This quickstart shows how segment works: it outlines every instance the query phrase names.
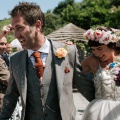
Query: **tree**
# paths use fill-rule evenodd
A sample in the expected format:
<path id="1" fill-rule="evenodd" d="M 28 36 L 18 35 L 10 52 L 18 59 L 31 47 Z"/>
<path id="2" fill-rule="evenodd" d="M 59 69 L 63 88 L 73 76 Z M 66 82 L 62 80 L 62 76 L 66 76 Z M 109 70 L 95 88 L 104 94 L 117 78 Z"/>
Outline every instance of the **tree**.
<path id="1" fill-rule="evenodd" d="M 120 29 L 120 21 L 119 23 L 120 17 L 120 13 L 119 15 L 120 11 L 120 6 L 116 7 L 117 6 L 112 6 L 110 10 L 109 9 L 109 14 L 106 15 L 106 18 L 108 22 L 106 22 L 107 24 L 105 25 L 111 27 L 115 28 Z"/>
<path id="2" fill-rule="evenodd" d="M 74 23 L 76 25 L 85 29 L 88 29 L 93 26 L 102 25 L 106 25 L 104 26 L 119 28 L 119 20 L 120 16 L 119 11 L 119 5 L 115 6 L 112 5 L 112 3 L 116 4 L 119 3 L 120 0 L 119 1 L 115 0 L 117 1 L 109 0 L 84 0 L 83 2 L 70 5 L 66 5 L 68 6 L 63 10 L 62 15 L 62 19 L 67 21 L 70 22 Z"/>
<path id="3" fill-rule="evenodd" d="M 61 2 L 60 2 L 57 7 L 53 10 L 53 13 L 61 16 L 61 12 L 68 6 L 66 5 L 72 5 L 74 2 L 74 0 L 65 0 Z"/>
<path id="4" fill-rule="evenodd" d="M 120 6 L 120 0 L 109 0 L 111 1 L 111 5 L 118 6 Z"/>
<path id="5" fill-rule="evenodd" d="M 54 14 L 55 13 L 46 13 L 45 16 L 46 21 L 45 30 L 45 35 L 47 35 L 52 32 L 63 26 L 65 24 L 64 20 L 62 20 L 59 16 Z"/>

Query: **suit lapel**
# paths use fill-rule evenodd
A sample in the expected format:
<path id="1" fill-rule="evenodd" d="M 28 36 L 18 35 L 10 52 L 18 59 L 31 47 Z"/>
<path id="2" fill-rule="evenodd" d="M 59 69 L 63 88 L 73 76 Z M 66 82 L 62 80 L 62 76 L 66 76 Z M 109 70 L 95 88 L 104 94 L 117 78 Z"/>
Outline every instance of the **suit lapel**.
<path id="1" fill-rule="evenodd" d="M 56 52 L 57 48 L 62 47 L 64 46 L 61 46 L 58 42 L 52 41 L 51 40 L 51 44 L 53 49 L 52 50 L 53 54 L 53 58 L 55 66 L 55 70 L 56 80 L 58 91 L 58 96 L 60 100 L 61 94 L 61 93 L 63 86 L 65 72 L 64 71 L 66 63 L 65 62 L 65 58 L 59 58 L 55 56 L 55 50 Z"/>
<path id="2" fill-rule="evenodd" d="M 21 99 L 23 100 L 24 104 L 26 103 L 26 99 L 27 85 L 27 77 L 26 79 L 27 75 L 26 77 L 27 71 L 26 67 L 27 69 L 27 60 L 28 56 L 27 55 L 27 51 L 25 51 L 20 53 L 22 54 L 19 56 L 19 61 L 16 62 L 19 62 L 15 65 L 17 65 L 15 71 L 15 72 L 18 71 L 17 78 L 18 76 L 18 80 L 16 81 L 18 85 L 19 93 L 20 91 Z"/>
<path id="3" fill-rule="evenodd" d="M 54 68 L 52 62 L 52 56 L 53 56 L 51 51 L 51 47 L 50 45 L 49 53 L 47 57 L 46 66 L 44 70 L 42 83 L 44 86 L 44 90 L 46 97 L 44 97 L 44 101 L 46 101 L 49 89 L 48 85 L 50 85 L 51 80 L 52 72 Z"/>

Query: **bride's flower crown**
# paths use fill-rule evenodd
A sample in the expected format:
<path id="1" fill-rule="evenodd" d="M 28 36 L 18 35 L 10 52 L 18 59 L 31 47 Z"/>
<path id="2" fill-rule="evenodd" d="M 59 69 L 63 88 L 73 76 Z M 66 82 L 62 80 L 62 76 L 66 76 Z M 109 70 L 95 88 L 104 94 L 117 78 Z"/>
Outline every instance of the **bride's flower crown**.
<path id="1" fill-rule="evenodd" d="M 109 30 L 108 31 L 102 30 L 98 30 L 100 29 L 96 30 L 90 29 L 86 31 L 83 36 L 84 36 L 85 40 L 87 40 L 98 41 L 99 43 L 107 45 L 108 44 L 111 42 L 112 43 L 117 43 L 118 41 L 119 39 L 120 41 L 120 35 L 119 37 L 118 32 L 114 33 L 116 32 L 113 33 L 113 32 Z"/>

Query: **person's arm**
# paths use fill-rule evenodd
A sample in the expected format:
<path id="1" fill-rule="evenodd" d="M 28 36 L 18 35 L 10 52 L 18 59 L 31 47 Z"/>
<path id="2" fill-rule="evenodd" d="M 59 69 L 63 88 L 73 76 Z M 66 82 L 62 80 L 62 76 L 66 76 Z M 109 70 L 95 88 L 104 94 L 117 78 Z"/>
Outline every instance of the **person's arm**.
<path id="1" fill-rule="evenodd" d="M 5 25 L 7 26 L 3 26 L 3 27 L 0 31 L 0 39 L 6 36 L 6 35 L 10 35 L 9 34 L 12 29 L 11 25 Z"/>
<path id="2" fill-rule="evenodd" d="M 78 58 L 79 58 L 77 52 L 77 48 L 74 55 L 75 55 L 74 58 L 75 56 L 74 70 L 73 83 L 75 86 L 85 98 L 89 101 L 93 100 L 95 97 L 95 89 L 93 81 L 88 79 L 87 78 L 85 75 L 86 74 L 83 74 L 81 65 Z"/>
<path id="3" fill-rule="evenodd" d="M 82 72 L 85 74 L 89 73 L 90 72 L 91 72 L 89 64 L 90 60 L 91 59 L 87 58 L 85 59 L 81 62 Z"/>

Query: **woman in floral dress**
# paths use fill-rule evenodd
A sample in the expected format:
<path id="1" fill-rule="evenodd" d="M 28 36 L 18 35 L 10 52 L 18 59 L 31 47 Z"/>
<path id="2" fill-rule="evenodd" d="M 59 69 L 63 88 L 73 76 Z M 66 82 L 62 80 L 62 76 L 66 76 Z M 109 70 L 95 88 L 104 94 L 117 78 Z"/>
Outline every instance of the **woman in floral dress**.
<path id="1" fill-rule="evenodd" d="M 120 62 L 116 61 L 120 58 L 120 34 L 119 30 L 111 29 L 109 29 L 105 27 L 97 27 L 99 28 L 91 29 L 87 30 L 85 34 L 84 35 L 85 39 L 89 40 L 88 41 L 88 44 L 92 50 L 93 54 L 85 59 L 86 60 L 83 60 L 81 64 L 82 64 L 83 71 L 86 75 L 88 72 L 92 72 L 94 76 L 95 94 L 95 99 L 91 102 L 90 102 L 85 111 L 83 116 L 82 120 L 120 120 Z"/>

